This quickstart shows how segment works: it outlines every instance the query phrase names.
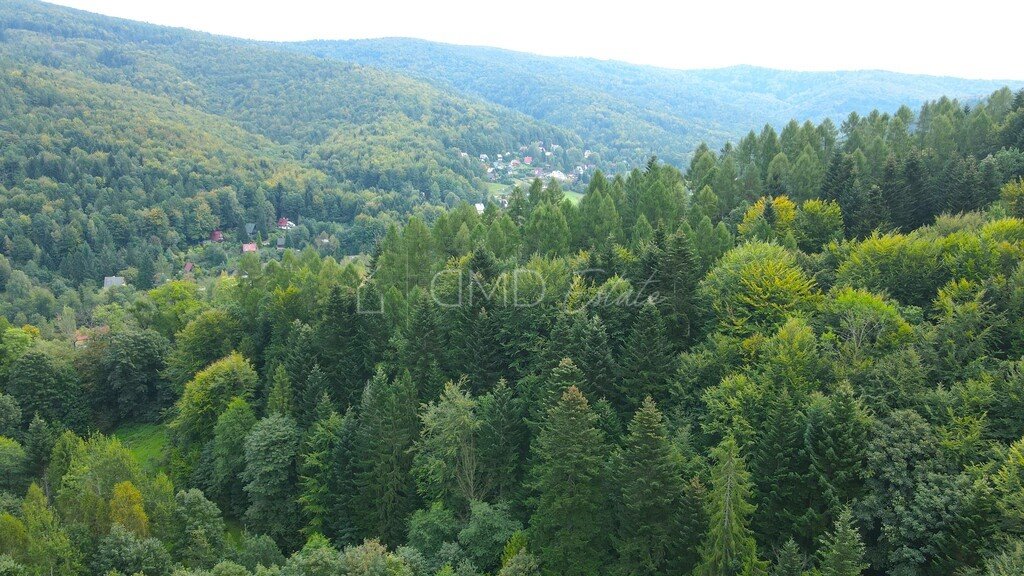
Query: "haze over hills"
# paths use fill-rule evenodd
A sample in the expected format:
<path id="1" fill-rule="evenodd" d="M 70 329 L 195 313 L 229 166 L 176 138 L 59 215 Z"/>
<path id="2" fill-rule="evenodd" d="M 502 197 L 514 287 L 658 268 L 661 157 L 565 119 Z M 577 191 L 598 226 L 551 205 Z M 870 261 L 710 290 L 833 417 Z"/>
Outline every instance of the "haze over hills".
<path id="1" fill-rule="evenodd" d="M 980 98 L 1005 85 L 1020 87 L 1024 82 L 978 80 L 903 74 L 883 71 L 795 72 L 743 66 L 704 70 L 676 70 L 583 58 L 550 57 L 486 47 L 461 46 L 404 38 L 387 38 L 374 40 L 318 41 L 279 44 L 306 53 L 392 70 L 475 95 L 578 133 L 588 144 L 608 151 L 608 159 L 625 160 L 634 164 L 653 153 L 672 163 L 684 162 L 702 140 L 715 148 L 767 123 L 780 127 L 791 119 L 818 121 L 828 118 L 838 121 L 853 111 L 865 113 L 875 109 L 894 113 L 901 105 L 914 107 L 941 96 L 969 100 Z"/>

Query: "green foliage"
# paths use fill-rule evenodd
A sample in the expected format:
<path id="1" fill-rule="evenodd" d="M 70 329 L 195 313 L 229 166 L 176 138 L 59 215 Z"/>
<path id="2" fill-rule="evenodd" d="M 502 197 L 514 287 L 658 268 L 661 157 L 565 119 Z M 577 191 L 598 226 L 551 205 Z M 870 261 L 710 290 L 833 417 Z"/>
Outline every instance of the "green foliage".
<path id="1" fill-rule="evenodd" d="M 407 517 L 412 512 L 415 499 L 415 487 L 410 471 L 412 460 L 410 450 L 418 432 L 415 391 L 408 373 L 389 380 L 384 370 L 379 370 L 364 389 L 358 412 L 359 422 L 356 434 L 355 497 L 352 508 L 357 513 L 356 521 L 361 533 L 378 535 L 390 542 L 400 542 L 404 535 Z"/>
<path id="2" fill-rule="evenodd" d="M 794 256 L 780 246 L 760 242 L 751 242 L 728 252 L 717 266 L 711 270 L 701 283 L 700 291 L 721 330 L 742 335 L 777 328 L 789 315 L 809 312 L 815 302 L 814 284 L 797 266 Z"/>
<path id="3" fill-rule="evenodd" d="M 681 521 L 687 511 L 681 509 L 685 504 L 685 489 L 680 458 L 669 441 L 663 417 L 649 396 L 643 402 L 631 421 L 616 474 L 616 482 L 620 487 L 618 498 L 615 546 L 618 554 L 619 570 L 624 574 L 660 574 L 675 566 L 692 566 L 695 559 L 685 557 L 695 551 L 686 547 L 687 540 L 694 540 L 696 535 L 686 533 Z"/>
<path id="4" fill-rule="evenodd" d="M 242 397 L 236 397 L 230 401 L 226 408 L 218 417 L 212 442 L 212 468 L 210 472 L 211 484 L 208 488 L 208 492 L 220 505 L 221 509 L 240 518 L 247 508 L 248 497 L 243 488 L 242 475 L 246 467 L 245 449 L 246 439 L 257 421 L 256 417 L 248 403 Z"/>
<path id="5" fill-rule="evenodd" d="M 249 504 L 245 514 L 247 525 L 258 532 L 270 535 L 282 546 L 293 543 L 299 527 L 296 523 L 297 511 L 295 500 L 295 485 L 297 481 L 296 460 L 299 448 L 299 433 L 295 422 L 289 416 L 274 413 L 254 424 L 246 436 L 244 445 L 245 467 L 240 476 Z"/>
<path id="6" fill-rule="evenodd" d="M 494 573 L 499 567 L 499 561 L 507 543 L 517 534 L 521 534 L 522 526 L 519 521 L 512 517 L 507 504 L 502 503 L 492 504 L 474 499 L 470 504 L 470 516 L 465 526 L 458 534 L 458 542 L 474 566 L 486 573 Z"/>
<path id="7" fill-rule="evenodd" d="M 818 570 L 822 576 L 859 576 L 869 565 L 863 561 L 864 553 L 864 545 L 858 532 L 853 523 L 853 516 L 849 508 L 843 508 L 837 517 L 834 530 L 824 537 L 819 554 L 819 565 Z"/>
<path id="8" fill-rule="evenodd" d="M 225 538 L 225 525 L 219 509 L 196 488 L 185 491 L 179 491 L 175 496 L 175 513 L 174 531 L 170 540 L 175 558 L 187 567 L 194 568 L 211 568 L 223 554 L 226 545 Z"/>
<path id="9" fill-rule="evenodd" d="M 765 573 L 766 563 L 758 559 L 756 546 L 753 535 L 749 527 L 750 518 L 756 507 L 751 502 L 752 484 L 735 439 L 727 436 L 712 452 L 715 462 L 711 472 L 711 490 L 708 503 L 709 524 L 701 552 L 701 560 L 694 573 L 704 575 L 733 574 L 746 576 Z"/>
<path id="10" fill-rule="evenodd" d="M 142 573 L 155 576 L 165 576 L 171 573 L 172 562 L 170 554 L 159 540 L 152 538 L 145 538 L 119 525 L 114 525 L 107 536 L 101 539 L 91 563 L 92 573 L 105 574 L 114 571 L 125 574 Z"/>
<path id="11" fill-rule="evenodd" d="M 464 510 L 472 500 L 478 500 L 487 494 L 483 481 L 477 447 L 479 431 L 482 424 L 478 414 L 478 402 L 462 389 L 466 382 L 447 383 L 438 400 L 427 405 L 421 417 L 422 423 L 420 438 L 415 447 L 416 455 L 413 461 L 412 473 L 417 480 L 419 491 L 428 502 L 444 502 L 452 510 Z"/>
<path id="12" fill-rule="evenodd" d="M 595 573 L 608 557 L 608 530 L 610 523 L 607 506 L 608 496 L 604 491 L 602 479 L 605 469 L 603 459 L 607 446 L 603 433 L 596 427 L 597 419 L 583 394 L 574 386 L 570 386 L 547 414 L 533 448 L 533 476 L 538 498 L 530 523 L 530 541 L 537 543 L 536 550 L 546 573 L 570 575 Z"/>
<path id="13" fill-rule="evenodd" d="M 233 353 L 198 373 L 195 378 L 186 384 L 184 391 L 177 404 L 175 418 L 168 424 L 174 438 L 181 444 L 187 446 L 204 442 L 212 437 L 217 418 L 235 397 L 245 398 L 256 388 L 258 377 L 249 362 L 238 353 Z"/>
<path id="14" fill-rule="evenodd" d="M 26 457 L 26 452 L 20 443 L 10 438 L 0 436 L 0 490 L 15 492 L 21 492 L 27 480 L 27 470 L 29 463 Z"/>

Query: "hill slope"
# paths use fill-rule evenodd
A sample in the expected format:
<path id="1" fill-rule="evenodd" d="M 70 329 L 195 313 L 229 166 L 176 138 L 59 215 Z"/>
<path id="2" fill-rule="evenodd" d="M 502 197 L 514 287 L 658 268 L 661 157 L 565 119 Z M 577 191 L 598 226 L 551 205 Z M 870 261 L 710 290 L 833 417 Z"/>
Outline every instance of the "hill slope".
<path id="1" fill-rule="evenodd" d="M 710 70 L 674 70 L 581 58 L 553 58 L 492 48 L 460 46 L 402 38 L 376 40 L 322 41 L 282 44 L 302 52 L 394 70 L 475 95 L 577 132 L 588 144 L 599 145 L 614 158 L 636 163 L 653 151 L 668 161 L 683 162 L 702 140 L 717 147 L 766 122 L 780 126 L 791 119 L 819 121 L 829 117 L 836 121 L 853 111 L 864 113 L 874 110 L 895 111 L 900 105 L 916 106 L 943 95 L 969 100 L 987 95 L 1008 82 L 968 80 L 873 71 L 841 72 L 789 72 L 744 66 Z"/>
<path id="2" fill-rule="evenodd" d="M 15 62 L 70 69 L 101 83 L 127 86 L 236 123 L 242 128 L 283 145 L 338 180 L 363 188 L 376 187 L 395 191 L 408 184 L 429 197 L 431 184 L 438 184 L 441 194 L 471 195 L 481 189 L 482 166 L 459 157 L 459 150 L 473 154 L 498 152 L 536 140 L 551 140 L 570 147 L 581 145 L 575 136 L 498 106 L 460 96 L 396 74 L 274 50 L 245 41 L 115 19 L 42 3 L 17 0 L 0 3 L 1 54 Z"/>

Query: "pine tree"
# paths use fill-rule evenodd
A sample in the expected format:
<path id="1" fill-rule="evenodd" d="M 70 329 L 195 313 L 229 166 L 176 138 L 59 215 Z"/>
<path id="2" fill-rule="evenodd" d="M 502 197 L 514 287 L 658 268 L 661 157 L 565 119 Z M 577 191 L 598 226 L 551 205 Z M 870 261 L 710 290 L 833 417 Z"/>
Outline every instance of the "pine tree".
<path id="1" fill-rule="evenodd" d="M 520 226 L 525 223 L 532 209 L 532 205 L 526 194 L 519 186 L 514 186 L 509 196 L 508 208 L 506 213 L 515 224 Z"/>
<path id="2" fill-rule="evenodd" d="M 536 543 L 533 549 L 539 556 L 546 572 L 566 576 L 587 576 L 601 572 L 608 559 L 610 521 L 603 479 L 605 471 L 604 459 L 608 449 L 604 436 L 596 427 L 596 418 L 580 390 L 574 386 L 567 389 L 558 402 L 548 413 L 533 447 L 533 485 L 537 493 L 536 508 L 530 520 L 530 542 Z"/>
<path id="3" fill-rule="evenodd" d="M 49 463 L 51 453 L 57 439 L 55 429 L 37 413 L 33 417 L 23 438 L 28 465 L 28 472 L 33 477 L 41 477 L 44 473 L 46 467 Z"/>
<path id="4" fill-rule="evenodd" d="M 573 362 L 582 372 L 582 380 L 592 387 L 592 396 L 610 398 L 616 396 L 615 380 L 619 368 L 613 356 L 604 323 L 596 316 L 590 316 L 584 311 L 561 314 L 552 331 L 548 347 L 548 358 L 557 359 L 569 354 Z"/>
<path id="5" fill-rule="evenodd" d="M 315 332 L 315 337 L 319 350 L 320 366 L 331 382 L 330 396 L 344 408 L 358 402 L 359 392 L 373 373 L 374 365 L 379 354 L 378 339 L 373 323 L 379 321 L 379 315 L 360 313 L 366 310 L 375 310 L 380 301 L 369 289 L 356 294 L 350 293 L 341 287 L 335 287 L 330 293 Z"/>
<path id="6" fill-rule="evenodd" d="M 363 537 L 377 537 L 394 546 L 403 541 L 408 517 L 415 507 L 416 498 L 415 485 L 410 473 L 412 455 L 410 450 L 418 434 L 417 402 L 414 386 L 408 371 L 391 381 L 381 368 L 374 376 L 365 387 L 358 412 L 359 423 L 356 435 L 356 461 L 355 471 L 356 497 L 353 502 L 358 527 Z"/>
<path id="7" fill-rule="evenodd" d="M 695 572 L 696 576 L 751 576 L 765 573 L 765 563 L 758 559 L 754 536 L 749 526 L 755 507 L 751 502 L 753 487 L 736 440 L 732 436 L 728 436 L 710 452 L 715 461 L 711 471 L 712 484 L 708 506 L 709 525 L 701 551 L 701 561 Z"/>
<path id="8" fill-rule="evenodd" d="M 668 562 L 680 553 L 687 535 L 682 533 L 679 519 L 684 496 L 684 483 L 679 459 L 668 439 L 664 419 L 651 398 L 647 396 L 630 422 L 616 476 L 619 489 L 616 547 L 621 573 L 639 576 L 665 573 Z"/>
<path id="9" fill-rule="evenodd" d="M 556 256 L 563 255 L 568 251 L 570 241 L 568 224 L 564 215 L 557 205 L 544 202 L 533 211 L 523 229 L 525 248 L 528 253 L 534 253 L 545 256 Z"/>
<path id="10" fill-rule="evenodd" d="M 868 566 L 864 561 L 865 547 L 854 524 L 852 513 L 849 508 L 843 508 L 840 512 L 835 523 L 834 530 L 825 536 L 822 541 L 819 553 L 819 573 L 823 576 L 860 576 Z"/>
<path id="11" fill-rule="evenodd" d="M 295 402 L 297 414 L 297 420 L 301 422 L 310 422 L 318 420 L 317 412 L 326 408 L 334 409 L 333 399 L 329 394 L 330 385 L 326 375 L 316 362 L 308 371 L 300 393 L 296 386 Z M 297 379 L 293 378 L 293 383 L 297 383 Z M 327 400 L 325 405 L 325 395 Z"/>

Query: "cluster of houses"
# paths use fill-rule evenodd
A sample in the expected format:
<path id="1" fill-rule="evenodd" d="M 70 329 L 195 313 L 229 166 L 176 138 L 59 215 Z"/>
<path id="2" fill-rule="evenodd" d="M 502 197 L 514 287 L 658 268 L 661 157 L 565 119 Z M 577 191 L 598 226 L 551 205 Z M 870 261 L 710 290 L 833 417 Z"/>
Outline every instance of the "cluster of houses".
<path id="1" fill-rule="evenodd" d="M 297 224 L 285 217 L 280 217 L 277 222 L 277 229 L 284 232 L 294 229 Z M 216 229 L 211 232 L 209 241 L 213 243 L 223 243 L 225 240 L 222 230 Z M 259 247 L 256 242 L 249 242 L 241 244 L 241 249 L 242 253 L 256 253 Z M 255 223 L 246 223 L 245 230 L 247 235 L 250 240 L 256 236 L 257 228 Z M 280 251 L 284 250 L 286 246 L 286 236 L 283 233 L 276 238 L 276 248 Z M 262 246 L 270 246 L 270 240 L 263 240 Z"/>
<path id="2" fill-rule="evenodd" d="M 529 146 L 521 146 L 517 152 L 505 152 L 492 155 L 484 153 L 479 155 L 478 159 L 485 169 L 490 181 L 512 183 L 517 180 L 527 180 L 535 178 L 546 180 L 553 179 L 566 184 L 573 184 L 586 172 L 595 168 L 594 164 L 584 163 L 576 166 L 568 172 L 552 168 L 551 156 L 562 147 L 558 144 L 549 144 L 547 148 L 542 141 Z M 593 155 L 588 149 L 584 154 L 584 159 L 588 159 Z M 468 153 L 462 152 L 461 157 L 469 158 Z"/>

